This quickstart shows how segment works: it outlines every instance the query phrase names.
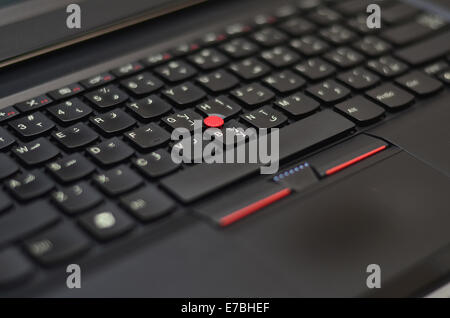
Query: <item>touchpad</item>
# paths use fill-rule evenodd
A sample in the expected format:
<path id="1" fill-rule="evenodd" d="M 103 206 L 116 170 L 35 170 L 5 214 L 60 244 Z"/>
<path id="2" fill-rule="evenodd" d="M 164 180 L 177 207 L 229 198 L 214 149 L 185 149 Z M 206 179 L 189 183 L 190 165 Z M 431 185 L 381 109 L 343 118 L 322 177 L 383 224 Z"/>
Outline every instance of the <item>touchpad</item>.
<path id="1" fill-rule="evenodd" d="M 450 242 L 450 210 L 450 179 L 404 152 L 400 152 L 365 169 L 337 181 L 306 196 L 293 195 L 251 217 L 222 230 L 224 234 L 264 262 L 264 267 L 272 269 L 272 275 L 298 292 L 297 296 L 356 296 L 369 291 L 366 282 L 368 276 L 367 269 L 369 264 L 379 265 L 381 272 L 381 286 L 403 270 Z"/>

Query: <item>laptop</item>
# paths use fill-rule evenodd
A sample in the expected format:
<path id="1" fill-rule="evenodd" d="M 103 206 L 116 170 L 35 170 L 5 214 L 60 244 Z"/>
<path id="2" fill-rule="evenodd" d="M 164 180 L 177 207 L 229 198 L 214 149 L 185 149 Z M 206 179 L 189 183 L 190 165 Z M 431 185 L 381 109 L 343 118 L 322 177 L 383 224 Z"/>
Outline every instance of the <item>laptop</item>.
<path id="1" fill-rule="evenodd" d="M 399 297 L 447 296 L 450 270 L 450 27 L 450 5 L 446 0 L 292 0 L 208 0 L 78 0 L 0 1 L 0 296 L 5 297 Z"/>

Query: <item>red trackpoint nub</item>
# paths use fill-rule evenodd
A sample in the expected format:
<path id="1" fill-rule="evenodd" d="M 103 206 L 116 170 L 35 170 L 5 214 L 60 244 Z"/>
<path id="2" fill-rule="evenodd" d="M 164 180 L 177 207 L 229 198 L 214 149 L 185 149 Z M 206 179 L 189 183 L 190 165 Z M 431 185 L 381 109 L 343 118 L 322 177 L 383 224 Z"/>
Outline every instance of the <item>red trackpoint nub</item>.
<path id="1" fill-rule="evenodd" d="M 212 115 L 213 116 L 209 116 L 204 119 L 204 124 L 209 128 L 219 128 L 223 126 L 224 125 L 224 121 L 221 117 Z"/>

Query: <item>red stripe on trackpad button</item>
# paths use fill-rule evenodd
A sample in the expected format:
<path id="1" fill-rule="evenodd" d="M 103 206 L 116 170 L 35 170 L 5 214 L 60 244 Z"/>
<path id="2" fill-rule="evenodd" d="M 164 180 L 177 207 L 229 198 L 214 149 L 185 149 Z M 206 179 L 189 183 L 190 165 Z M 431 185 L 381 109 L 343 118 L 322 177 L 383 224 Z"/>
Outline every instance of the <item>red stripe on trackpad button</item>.
<path id="1" fill-rule="evenodd" d="M 335 173 L 348 167 L 373 155 L 387 148 L 387 147 L 388 146 L 384 145 L 365 153 L 350 160 L 334 167 L 326 171 L 326 175 L 330 175 Z"/>
<path id="2" fill-rule="evenodd" d="M 219 222 L 220 226 L 224 227 L 236 222 L 237 221 L 273 203 L 278 201 L 283 198 L 287 196 L 291 193 L 291 189 L 286 188 L 282 190 L 264 198 L 257 201 L 245 207 L 235 211 L 221 218 Z"/>
<path id="3" fill-rule="evenodd" d="M 225 227 L 276 202 L 291 193 L 291 187 L 288 185 L 283 185 L 270 181 L 257 182 L 245 183 L 230 187 L 205 200 L 197 202 L 191 209 L 200 216 L 212 222 L 215 226 Z"/>

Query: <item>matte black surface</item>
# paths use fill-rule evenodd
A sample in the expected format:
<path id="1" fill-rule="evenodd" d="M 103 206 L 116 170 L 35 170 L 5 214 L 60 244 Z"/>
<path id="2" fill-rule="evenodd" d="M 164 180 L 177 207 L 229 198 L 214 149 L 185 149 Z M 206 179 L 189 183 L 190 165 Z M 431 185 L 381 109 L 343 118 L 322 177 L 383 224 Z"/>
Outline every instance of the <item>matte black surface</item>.
<path id="1" fill-rule="evenodd" d="M 448 190 L 450 186 L 449 181 L 448 119 L 450 112 L 448 105 L 449 93 L 445 92 L 425 103 L 421 102 L 372 132 L 390 141 L 405 151 L 391 157 L 392 152 L 386 151 L 321 182 L 310 191 L 293 195 L 275 206 L 262 211 L 223 231 L 218 230 L 189 213 L 174 213 L 175 217 L 131 245 L 125 244 L 98 261 L 83 263 L 83 289 L 69 290 L 65 287 L 66 276 L 63 269 L 51 273 L 40 271 L 33 282 L 38 285 L 4 291 L 1 295 L 62 296 L 267 296 L 354 296 L 368 294 L 365 285 L 367 264 L 380 263 L 386 288 L 401 274 L 439 249 L 447 245 L 450 240 L 448 226 L 450 220 Z M 214 18 L 221 22 L 228 16 L 238 17 L 238 12 L 256 5 L 263 10 L 265 1 L 224 1 L 181 13 L 61 51 L 0 72 L 0 90 L 6 95 L 83 68 L 172 37 L 178 34 L 180 22 L 188 30 L 209 26 Z M 413 276 L 407 279 L 409 285 L 405 288 L 393 290 L 393 295 L 406 296 L 430 281 L 417 279 Z M 447 257 L 431 264 L 443 270 L 450 267 Z"/>
<path id="2" fill-rule="evenodd" d="M 450 115 L 449 103 L 450 97 L 450 93 L 444 91 L 439 97 L 431 101 L 423 101 L 418 103 L 417 107 L 412 108 L 400 116 L 370 131 L 370 133 L 383 138 L 405 150 L 425 162 L 435 167 L 448 176 L 450 176 L 450 147 L 448 142 L 450 139 L 450 131 L 449 127 Z"/>
<path id="3" fill-rule="evenodd" d="M 44 0 L 36 5 L 32 2 L 19 3 L 17 8 L 10 7 L 0 11 L 2 26 L 0 30 L 0 38 L 9 45 L 0 46 L 0 62 L 5 60 L 40 49 L 84 36 L 134 19 L 141 18 L 145 15 L 149 15 L 168 10 L 172 11 L 176 8 L 187 4 L 185 0 L 135 0 L 125 3 L 121 1 L 104 0 L 88 1 L 77 1 L 81 9 L 81 29 L 75 28 L 69 29 L 66 25 L 66 20 L 70 14 L 66 12 L 66 6 L 74 2 L 66 0 Z"/>
<path id="4" fill-rule="evenodd" d="M 60 282 L 56 281 L 56 290 L 47 290 L 42 296 L 165 296 L 204 297 L 223 296 L 355 296 L 367 292 L 366 281 L 366 266 L 375 262 L 382 267 L 383 282 L 389 282 L 394 276 L 433 252 L 446 245 L 450 238 L 448 227 L 450 216 L 447 208 L 450 203 L 448 196 L 449 179 L 441 174 L 403 152 L 378 163 L 371 167 L 318 191 L 292 196 L 280 202 L 275 207 L 264 210 L 224 230 L 219 231 L 205 224 L 188 220 L 189 225 L 142 247 L 137 253 L 127 252 L 127 256 L 116 263 L 107 265 L 94 272 L 87 270 L 82 290 L 69 290 Z M 404 295 L 414 288 L 411 282 L 411 288 L 397 295 Z"/>

